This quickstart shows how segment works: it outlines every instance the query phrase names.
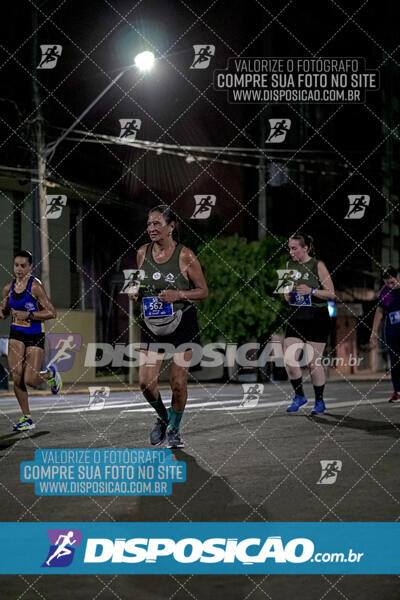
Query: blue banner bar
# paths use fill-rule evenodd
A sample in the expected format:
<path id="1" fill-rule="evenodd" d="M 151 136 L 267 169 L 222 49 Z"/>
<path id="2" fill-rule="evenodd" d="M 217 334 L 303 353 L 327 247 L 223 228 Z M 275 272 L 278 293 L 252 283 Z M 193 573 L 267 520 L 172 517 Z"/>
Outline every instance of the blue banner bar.
<path id="1" fill-rule="evenodd" d="M 398 554 L 400 523 L 300 523 L 181 523 L 128 523 L 84 522 L 74 523 L 56 522 L 38 523 L 0 522 L 1 547 L 0 574 L 242 574 L 400 574 L 400 564 Z"/>

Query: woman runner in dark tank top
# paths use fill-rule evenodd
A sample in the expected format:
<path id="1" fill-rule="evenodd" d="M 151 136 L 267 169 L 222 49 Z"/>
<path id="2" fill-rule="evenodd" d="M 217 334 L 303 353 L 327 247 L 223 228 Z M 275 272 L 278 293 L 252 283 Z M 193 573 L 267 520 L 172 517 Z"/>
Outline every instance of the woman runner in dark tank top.
<path id="1" fill-rule="evenodd" d="M 141 363 L 139 369 L 139 383 L 144 396 L 156 412 L 158 416 L 156 424 L 150 434 L 151 445 L 160 445 L 167 436 L 167 448 L 180 448 L 184 446 L 180 436 L 180 424 L 187 400 L 187 379 L 192 350 L 188 349 L 182 352 L 178 349 L 183 344 L 198 343 L 199 333 L 196 310 L 192 302 L 202 300 L 208 296 L 208 287 L 199 261 L 192 251 L 173 239 L 173 233 L 177 223 L 177 218 L 168 206 L 162 205 L 152 209 L 148 215 L 147 232 L 152 242 L 141 247 L 137 255 L 137 267 L 145 272 L 141 289 L 141 295 L 144 313 L 158 315 L 144 321 L 141 331 Z M 173 353 L 170 374 L 170 383 L 172 391 L 171 407 L 166 409 L 159 392 L 158 383 L 164 352 L 150 349 L 167 343 Z M 172 331 L 168 333 L 169 324 L 161 334 L 164 326 L 158 327 L 157 322 L 172 323 Z M 132 301 L 138 301 L 138 293 L 127 294 Z M 159 320 L 158 314 L 168 315 Z M 174 321 L 178 315 L 180 320 Z"/>
<path id="2" fill-rule="evenodd" d="M 307 401 L 303 390 L 301 369 L 293 360 L 293 347 L 296 343 L 298 349 L 305 344 L 307 363 L 314 389 L 315 401 L 311 414 L 322 414 L 325 410 L 323 395 L 325 380 L 325 372 L 322 363 L 323 352 L 329 335 L 331 323 L 327 307 L 327 300 L 335 298 L 334 286 L 328 270 L 323 262 L 315 258 L 314 253 L 313 238 L 300 232 L 293 235 L 289 240 L 290 259 L 286 267 L 297 273 L 297 277 L 294 289 L 290 294 L 284 294 L 291 307 L 285 335 L 284 348 L 285 366 L 295 394 L 291 404 L 285 409 L 290 413 L 297 412 Z"/>

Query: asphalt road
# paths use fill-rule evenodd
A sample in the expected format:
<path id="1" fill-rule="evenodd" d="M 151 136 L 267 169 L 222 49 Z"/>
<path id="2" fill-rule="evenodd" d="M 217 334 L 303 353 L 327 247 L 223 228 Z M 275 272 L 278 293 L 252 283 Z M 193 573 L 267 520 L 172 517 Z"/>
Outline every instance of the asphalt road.
<path id="1" fill-rule="evenodd" d="M 284 412 L 292 393 L 287 383 L 266 384 L 259 399 L 246 404 L 241 385 L 192 386 L 182 426 L 185 448 L 175 452 L 176 458 L 187 462 L 187 482 L 175 484 L 172 497 L 41 497 L 34 495 L 33 484 L 19 482 L 20 461 L 32 460 L 35 448 L 149 448 L 148 435 L 155 417 L 138 392 L 112 392 L 100 410 L 88 410 L 89 395 L 34 396 L 30 405 L 37 427 L 33 432 L 15 435 L 10 429 L 19 416 L 16 400 L 8 397 L 0 399 L 0 458 L 1 472 L 0 501 L 2 521 L 346 521 L 395 521 L 399 519 L 400 490 L 398 473 L 400 424 L 400 405 L 389 405 L 390 383 L 369 382 L 328 383 L 326 390 L 327 413 L 310 419 L 311 401 L 295 415 Z M 400 597 L 398 576 L 271 576 L 31 576 L 0 576 L 1 598 L 64 599 L 68 588 L 71 599 L 174 599 L 285 600 L 300 597 L 308 599 L 389 600 Z M 335 484 L 320 485 L 321 460 L 342 462 Z M 169 405 L 170 393 L 164 390 L 163 397 Z M 312 386 L 305 386 L 306 392 L 312 398 Z"/>

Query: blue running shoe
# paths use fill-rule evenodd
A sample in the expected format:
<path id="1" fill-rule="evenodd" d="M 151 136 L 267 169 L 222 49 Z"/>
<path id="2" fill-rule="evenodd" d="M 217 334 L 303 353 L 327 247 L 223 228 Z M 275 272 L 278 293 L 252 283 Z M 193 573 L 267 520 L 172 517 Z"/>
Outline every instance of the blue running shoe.
<path id="1" fill-rule="evenodd" d="M 307 399 L 303 396 L 296 394 L 293 399 L 291 404 L 287 407 L 286 412 L 297 412 L 301 406 L 302 406 L 307 403 Z"/>
<path id="2" fill-rule="evenodd" d="M 18 423 L 13 426 L 13 430 L 17 432 L 25 431 L 30 430 L 35 428 L 35 425 L 32 420 L 30 414 L 28 414 L 23 416 L 19 419 Z"/>
<path id="3" fill-rule="evenodd" d="M 50 387 L 51 391 L 53 394 L 57 394 L 62 388 L 62 380 L 57 369 L 53 364 L 48 367 L 48 371 L 50 371 L 52 375 L 52 377 L 47 380 L 47 382 Z"/>
<path id="4" fill-rule="evenodd" d="M 165 421 L 158 417 L 156 422 L 150 434 L 150 443 L 153 445 L 159 445 L 165 440 L 167 427 L 169 425 Z"/>
<path id="5" fill-rule="evenodd" d="M 171 449 L 174 448 L 183 448 L 184 444 L 182 440 L 181 439 L 179 430 L 173 427 L 168 427 L 166 434 L 167 436 L 167 448 Z"/>
<path id="6" fill-rule="evenodd" d="M 320 400 L 316 400 L 313 408 L 311 412 L 311 415 L 316 414 L 322 414 L 325 412 L 326 408 L 323 399 L 318 399 Z"/>

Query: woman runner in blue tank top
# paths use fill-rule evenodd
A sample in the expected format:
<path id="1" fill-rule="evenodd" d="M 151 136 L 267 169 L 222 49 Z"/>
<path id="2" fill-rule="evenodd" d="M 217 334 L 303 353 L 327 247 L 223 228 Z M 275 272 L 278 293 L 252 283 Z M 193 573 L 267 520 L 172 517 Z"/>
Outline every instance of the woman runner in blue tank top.
<path id="1" fill-rule="evenodd" d="M 13 377 L 14 385 L 14 391 L 23 415 L 13 427 L 16 432 L 33 429 L 35 425 L 30 415 L 29 400 L 26 385 L 36 387 L 45 381 L 49 384 L 52 393 L 56 394 L 62 387 L 61 379 L 55 367 L 50 365 L 46 370 L 41 371 L 43 360 L 45 335 L 43 321 L 56 318 L 56 311 L 39 280 L 31 275 L 32 263 L 32 255 L 27 251 L 21 251 L 14 258 L 14 279 L 3 287 L 0 318 L 5 319 L 11 312 L 12 320 L 8 348 L 8 364 Z"/>
<path id="2" fill-rule="evenodd" d="M 139 369 L 139 383 L 144 396 L 157 413 L 158 419 L 150 435 L 151 445 L 159 445 L 167 438 L 167 448 L 182 448 L 184 444 L 180 436 L 180 425 L 187 399 L 187 381 L 189 365 L 192 357 L 192 350 L 179 351 L 179 347 L 197 342 L 199 332 L 194 302 L 208 297 L 208 287 L 199 261 L 191 250 L 177 243 L 173 238 L 173 231 L 176 226 L 177 218 L 168 206 L 162 205 L 149 210 L 147 229 L 152 244 L 146 244 L 139 249 L 137 257 L 137 267 L 146 273 L 146 286 L 149 290 L 145 299 L 172 305 L 175 317 L 181 309 L 179 325 L 170 333 L 164 333 L 164 337 L 152 331 L 144 324 L 141 333 L 141 341 L 148 349 L 141 349 L 142 360 Z M 151 350 L 151 342 L 166 344 L 173 348 L 173 357 L 170 373 L 170 383 L 172 391 L 171 407 L 167 409 L 162 401 L 158 386 L 161 365 L 165 354 L 160 351 Z M 128 294 L 130 300 L 134 301 L 138 299 L 138 293 Z"/>

